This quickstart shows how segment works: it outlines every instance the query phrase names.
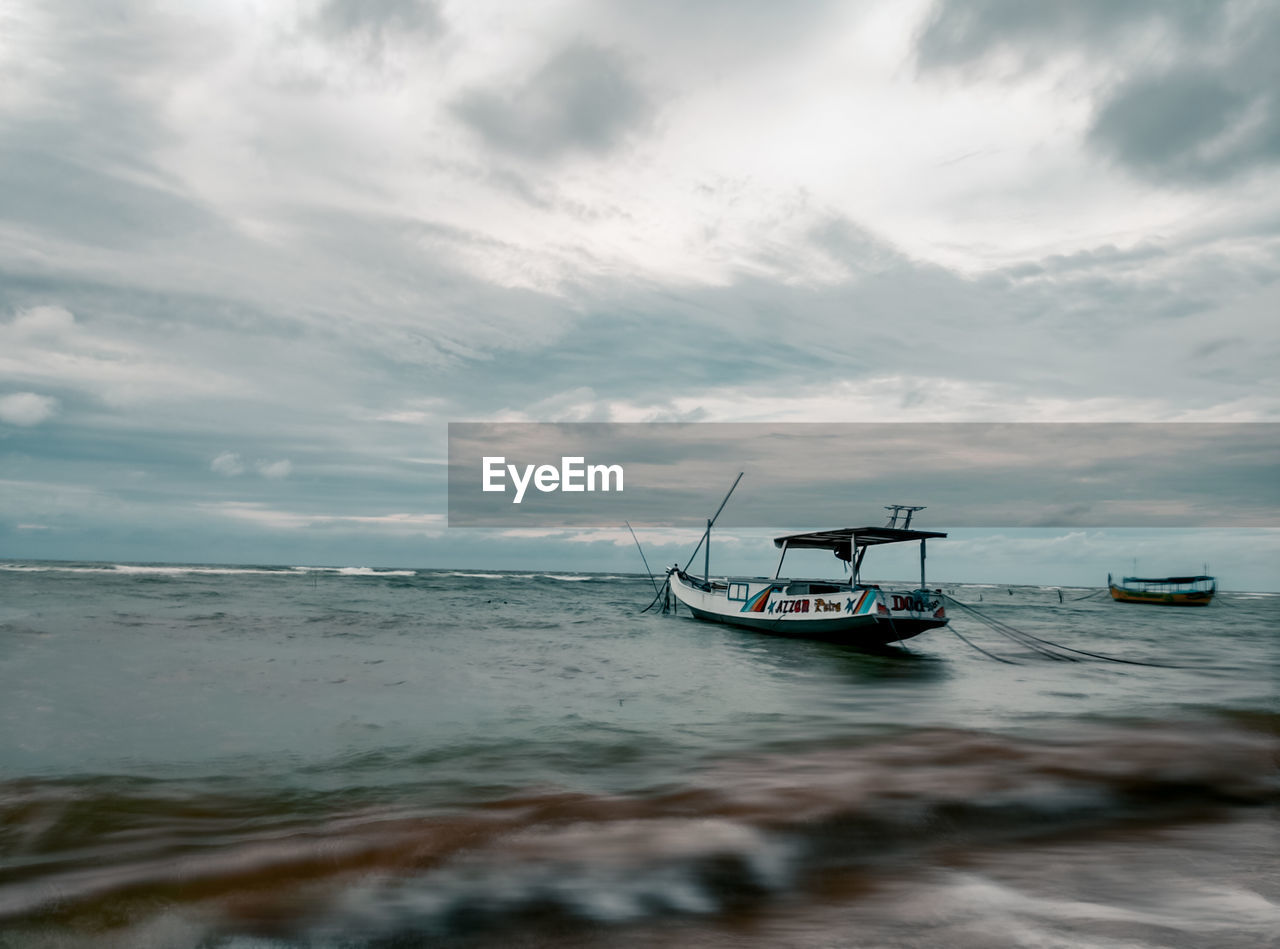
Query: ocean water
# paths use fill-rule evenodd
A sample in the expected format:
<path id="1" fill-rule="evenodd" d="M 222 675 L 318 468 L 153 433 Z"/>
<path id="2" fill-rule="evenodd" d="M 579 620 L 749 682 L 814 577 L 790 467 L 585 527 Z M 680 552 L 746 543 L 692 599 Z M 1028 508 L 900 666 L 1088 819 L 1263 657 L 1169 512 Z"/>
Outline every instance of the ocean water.
<path id="1" fill-rule="evenodd" d="M 955 609 L 954 629 L 1004 663 L 939 630 L 877 653 L 771 637 L 640 611 L 653 596 L 647 577 L 506 572 L 13 563 L 0 564 L 0 947 L 295 947 L 531 946 L 1223 947 L 1275 945 L 1280 928 L 1278 684 L 1280 680 L 1280 596 L 1225 593 L 1204 610 L 1123 605 L 1081 589 L 946 585 L 947 592 L 993 619 L 1057 643 L 1130 661 L 1051 661 Z"/>

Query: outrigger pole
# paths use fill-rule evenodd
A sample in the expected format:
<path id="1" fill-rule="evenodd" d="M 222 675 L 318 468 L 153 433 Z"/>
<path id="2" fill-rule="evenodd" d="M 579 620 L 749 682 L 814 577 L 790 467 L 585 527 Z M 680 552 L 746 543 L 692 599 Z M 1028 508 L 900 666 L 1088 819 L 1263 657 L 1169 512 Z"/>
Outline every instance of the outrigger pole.
<path id="1" fill-rule="evenodd" d="M 684 569 L 686 572 L 704 543 L 707 545 L 704 555 L 704 580 L 709 580 L 709 539 L 711 529 L 743 476 L 745 472 L 740 472 L 715 513 L 707 522 L 706 530 L 690 557 Z"/>

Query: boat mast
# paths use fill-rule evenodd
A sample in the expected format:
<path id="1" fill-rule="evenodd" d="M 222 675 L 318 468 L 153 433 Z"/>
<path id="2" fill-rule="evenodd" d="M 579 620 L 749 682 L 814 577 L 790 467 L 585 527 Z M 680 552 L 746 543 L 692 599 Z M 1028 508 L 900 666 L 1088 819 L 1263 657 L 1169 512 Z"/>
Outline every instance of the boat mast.
<path id="1" fill-rule="evenodd" d="M 704 553 L 704 580 L 709 581 L 709 564 L 710 542 L 711 530 L 713 522 L 708 518 L 705 537 L 706 543 Z"/>
<path id="2" fill-rule="evenodd" d="M 704 580 L 709 579 L 709 545 L 710 531 L 715 521 L 719 516 L 745 473 L 741 471 L 715 513 L 708 521 L 706 530 L 690 557 L 684 569 L 686 573 L 699 549 L 706 543 L 707 547 L 704 560 Z"/>

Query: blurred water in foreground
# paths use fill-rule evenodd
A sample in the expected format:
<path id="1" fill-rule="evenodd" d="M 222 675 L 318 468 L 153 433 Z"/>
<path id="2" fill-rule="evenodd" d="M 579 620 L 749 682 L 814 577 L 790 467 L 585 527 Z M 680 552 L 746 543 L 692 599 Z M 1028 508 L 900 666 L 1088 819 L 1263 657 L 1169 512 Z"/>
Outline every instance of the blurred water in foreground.
<path id="1" fill-rule="evenodd" d="M 946 587 L 1005 623 L 1068 646 L 1166 666 L 1046 661 L 953 612 L 956 630 L 1014 664 L 997 663 L 940 630 L 874 655 L 638 612 L 653 594 L 646 577 L 440 571 L 0 563 L 0 947 L 647 946 L 659 940 L 694 946 L 1262 946 L 1280 929 L 1276 822 L 1280 596 L 1223 594 L 1207 609 L 1144 608 L 1045 587 Z"/>

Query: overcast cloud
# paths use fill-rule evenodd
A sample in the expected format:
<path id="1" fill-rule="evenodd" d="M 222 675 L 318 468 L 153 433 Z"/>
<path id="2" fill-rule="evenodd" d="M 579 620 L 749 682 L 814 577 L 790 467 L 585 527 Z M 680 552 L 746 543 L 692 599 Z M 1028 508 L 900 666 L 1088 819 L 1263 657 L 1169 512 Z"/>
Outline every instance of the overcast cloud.
<path id="1" fill-rule="evenodd" d="M 1275 375 L 1280 286 L 1280 7 L 1252 2 L 1026 4 L 1003 0 L 884 3 L 514 4 L 336 0 L 258 5 L 122 1 L 47 3 L 0 1 L 0 556 L 472 564 L 512 557 L 589 565 L 593 541 L 444 533 L 446 423 L 451 420 L 966 421 L 1275 421 L 1280 415 Z"/>

